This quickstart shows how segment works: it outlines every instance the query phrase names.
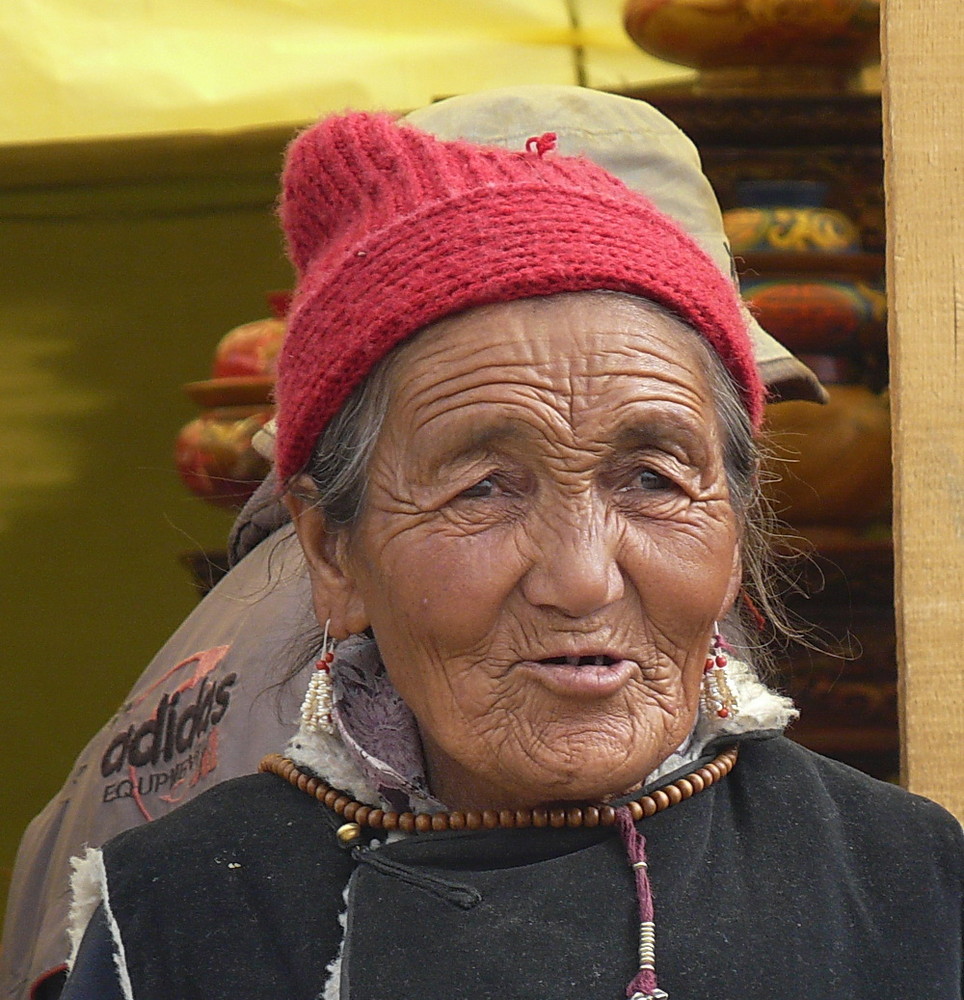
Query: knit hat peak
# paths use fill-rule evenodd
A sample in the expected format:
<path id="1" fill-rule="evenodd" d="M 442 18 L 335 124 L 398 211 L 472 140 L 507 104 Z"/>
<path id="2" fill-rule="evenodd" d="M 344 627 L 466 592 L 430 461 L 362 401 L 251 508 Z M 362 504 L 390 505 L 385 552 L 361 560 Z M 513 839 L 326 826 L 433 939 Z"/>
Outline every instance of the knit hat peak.
<path id="1" fill-rule="evenodd" d="M 523 149 L 513 151 L 476 145 L 462 140 L 442 141 L 386 113 L 355 112 L 326 119 L 297 137 L 289 148 L 280 218 L 288 238 L 289 255 L 300 276 L 306 272 L 321 247 L 328 257 L 356 242 L 363 242 L 393 224 L 401 226 L 409 215 L 437 211 L 440 203 L 457 199 L 486 186 L 503 190 L 507 185 L 531 183 L 551 185 L 567 178 L 566 161 L 527 170 L 525 165 L 544 158 L 556 145 L 553 132 L 530 138 Z M 601 191 L 612 189 L 626 190 L 622 182 L 584 158 L 578 158 L 583 182 L 592 174 Z"/>

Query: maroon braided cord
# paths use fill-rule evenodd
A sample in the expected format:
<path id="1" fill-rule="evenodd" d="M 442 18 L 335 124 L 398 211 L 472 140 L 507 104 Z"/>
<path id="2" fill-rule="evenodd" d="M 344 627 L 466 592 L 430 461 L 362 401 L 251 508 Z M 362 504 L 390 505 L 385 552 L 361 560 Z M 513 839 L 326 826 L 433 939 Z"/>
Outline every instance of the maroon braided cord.
<path id="1" fill-rule="evenodd" d="M 652 924 L 654 920 L 654 911 L 652 893 L 646 865 L 645 838 L 637 829 L 629 809 L 625 806 L 616 810 L 616 825 L 623 840 L 635 878 L 640 924 Z M 638 995 L 645 997 L 652 997 L 661 995 L 658 989 L 655 968 L 642 967 L 626 988 L 626 998 L 632 998 Z"/>

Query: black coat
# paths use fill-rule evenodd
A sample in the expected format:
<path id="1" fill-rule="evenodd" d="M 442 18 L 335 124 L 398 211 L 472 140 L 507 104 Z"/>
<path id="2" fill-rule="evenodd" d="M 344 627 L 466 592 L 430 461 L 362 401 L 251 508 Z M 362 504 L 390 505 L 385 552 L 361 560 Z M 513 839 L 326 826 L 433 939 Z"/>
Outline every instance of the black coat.
<path id="1" fill-rule="evenodd" d="M 123 833 L 104 848 L 111 911 L 119 924 L 135 999 L 316 1000 L 344 937 L 341 1000 L 383 1000 L 390 997 L 513 1000 L 617 1000 L 636 971 L 637 913 L 632 875 L 618 834 L 608 830 L 516 830 L 416 835 L 356 857 L 338 845 L 333 830 L 342 821 L 308 796 L 271 774 L 228 781 L 160 821 Z M 735 770 L 719 784 L 639 824 L 646 838 L 655 905 L 658 983 L 675 1000 L 952 1000 L 961 998 L 964 859 L 960 824 L 935 804 L 859 774 L 779 738 L 744 741 Z M 346 884 L 349 902 L 346 933 L 339 922 Z M 368 861 L 397 861 L 390 871 Z"/>

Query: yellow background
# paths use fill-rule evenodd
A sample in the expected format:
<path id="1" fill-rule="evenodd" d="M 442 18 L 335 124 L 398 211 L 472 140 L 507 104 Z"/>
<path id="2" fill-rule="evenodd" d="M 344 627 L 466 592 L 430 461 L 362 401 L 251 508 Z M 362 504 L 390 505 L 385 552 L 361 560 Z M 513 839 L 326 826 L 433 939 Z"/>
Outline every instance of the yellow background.
<path id="1" fill-rule="evenodd" d="M 580 46 L 588 85 L 614 88 L 657 76 L 685 76 L 687 71 L 666 66 L 636 50 L 621 27 L 621 0 L 375 0 L 5 0 L 0 11 L 0 143 L 200 129 L 230 129 L 311 120 L 323 112 L 350 107 L 413 108 L 441 96 L 507 83 L 574 82 L 575 49 Z"/>

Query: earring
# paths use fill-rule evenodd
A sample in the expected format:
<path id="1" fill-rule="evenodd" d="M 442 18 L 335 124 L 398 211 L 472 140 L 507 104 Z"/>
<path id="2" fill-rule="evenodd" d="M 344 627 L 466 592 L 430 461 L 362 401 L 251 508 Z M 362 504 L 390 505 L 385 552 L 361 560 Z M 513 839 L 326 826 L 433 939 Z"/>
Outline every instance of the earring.
<path id="1" fill-rule="evenodd" d="M 332 697 L 331 665 L 334 659 L 335 641 L 329 637 L 330 618 L 325 624 L 321 657 L 315 663 L 301 710 L 302 728 L 310 732 L 334 733 L 334 725 L 331 717 Z"/>
<path id="2" fill-rule="evenodd" d="M 714 714 L 722 719 L 728 719 L 737 709 L 736 699 L 729 686 L 726 674 L 727 661 L 726 652 L 731 651 L 720 633 L 718 624 L 714 622 L 714 632 L 709 653 L 705 661 L 703 675 L 701 694 L 701 704 L 704 714 L 709 715 Z"/>

